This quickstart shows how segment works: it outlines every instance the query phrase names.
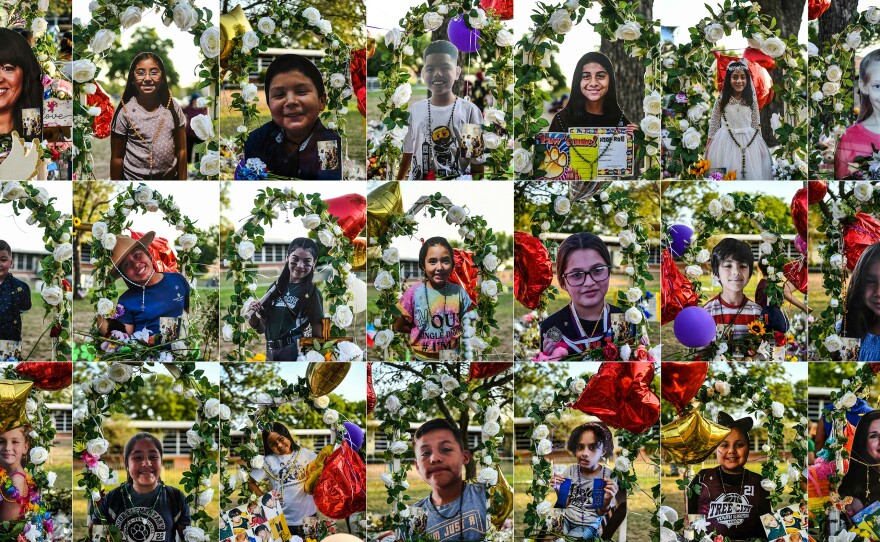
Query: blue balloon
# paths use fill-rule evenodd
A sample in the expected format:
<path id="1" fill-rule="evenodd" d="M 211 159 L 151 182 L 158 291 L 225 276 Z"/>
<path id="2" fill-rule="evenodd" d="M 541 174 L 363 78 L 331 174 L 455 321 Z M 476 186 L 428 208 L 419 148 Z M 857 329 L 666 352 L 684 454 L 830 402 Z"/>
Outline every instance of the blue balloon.
<path id="1" fill-rule="evenodd" d="M 714 319 L 710 313 L 704 308 L 696 306 L 691 306 L 683 309 L 676 317 L 674 321 L 674 334 L 680 343 L 689 348 L 702 348 L 707 346 L 715 339 L 716 333 L 716 325 Z"/>
<path id="2" fill-rule="evenodd" d="M 691 238 L 694 232 L 693 229 L 686 225 L 680 224 L 669 226 L 668 233 L 671 239 L 670 247 L 669 247 L 674 258 L 680 258 L 688 247 L 691 241 Z"/>
<path id="3" fill-rule="evenodd" d="M 472 53 L 479 50 L 480 30 L 469 28 L 466 23 L 463 15 L 458 15 L 449 21 L 447 33 L 449 41 L 460 51 L 464 53 Z"/>
<path id="4" fill-rule="evenodd" d="M 348 441 L 352 449 L 356 451 L 363 445 L 364 439 L 364 431 L 358 426 L 351 422 L 345 422 L 343 425 L 346 431 L 345 440 Z"/>

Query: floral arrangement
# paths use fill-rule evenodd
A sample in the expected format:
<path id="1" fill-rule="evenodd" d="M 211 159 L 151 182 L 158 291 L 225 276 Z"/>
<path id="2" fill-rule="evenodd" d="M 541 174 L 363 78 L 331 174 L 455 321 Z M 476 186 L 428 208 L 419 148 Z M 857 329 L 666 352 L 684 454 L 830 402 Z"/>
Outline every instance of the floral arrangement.
<path id="1" fill-rule="evenodd" d="M 409 71 L 401 68 L 404 57 L 413 55 L 412 41 L 439 28 L 447 17 L 460 14 L 469 28 L 479 30 L 483 49 L 493 47 L 501 50 L 484 70 L 484 84 L 494 98 L 494 106 L 484 108 L 483 128 L 484 147 L 489 151 L 485 155 L 485 178 L 508 179 L 511 160 L 509 145 L 513 120 L 513 65 L 509 54 L 505 53 L 514 43 L 513 34 L 507 30 L 493 10 L 484 11 L 475 0 L 447 0 L 430 4 L 426 2 L 410 9 L 400 22 L 403 28 L 394 28 L 385 34 L 384 41 L 390 52 L 378 60 L 379 83 L 382 95 L 378 104 L 385 130 L 380 142 L 374 142 L 369 151 L 370 158 L 376 157 L 378 162 L 370 164 L 373 171 L 384 169 L 386 179 L 391 180 L 402 154 L 403 144 L 409 122 L 408 103 L 412 94 Z"/>
<path id="2" fill-rule="evenodd" d="M 789 341 L 789 337 L 785 333 L 771 330 L 765 320 L 756 319 L 748 324 L 749 334 L 737 339 L 729 338 L 719 338 L 704 349 L 700 351 L 691 358 L 695 361 L 710 360 L 714 362 L 723 362 L 731 359 L 742 361 L 783 361 L 783 359 L 774 359 L 774 347 L 785 348 Z"/>
<path id="3" fill-rule="evenodd" d="M 317 232 L 318 242 L 329 250 L 329 254 L 315 263 L 328 264 L 335 270 L 334 275 L 323 284 L 323 296 L 326 312 L 332 320 L 331 337 L 343 336 L 346 329 L 352 324 L 354 315 L 350 304 L 354 298 L 349 286 L 356 277 L 351 272 L 354 255 L 354 247 L 337 223 L 337 218 L 329 213 L 328 208 L 320 193 L 306 194 L 297 193 L 289 187 L 281 188 L 267 187 L 258 191 L 252 212 L 240 230 L 230 232 L 226 239 L 224 266 L 228 268 L 227 277 L 233 279 L 234 288 L 226 314 L 222 318 L 222 336 L 224 340 L 233 342 L 237 347 L 226 358 L 231 361 L 252 358 L 254 353 L 246 349 L 248 343 L 258 338 L 258 334 L 246 324 L 246 313 L 251 302 L 255 300 L 257 270 L 251 266 L 253 255 L 263 246 L 265 230 L 263 224 L 270 224 L 280 217 L 280 213 L 290 214 L 301 219 L 304 227 Z M 339 360 L 354 361 L 358 356 L 351 347 L 361 349 L 349 341 L 334 345 L 339 351 Z"/>
<path id="4" fill-rule="evenodd" d="M 230 107 L 239 111 L 242 116 L 242 124 L 238 126 L 235 138 L 235 154 L 242 152 L 248 135 L 258 118 L 258 87 L 248 80 L 249 74 L 257 71 L 257 54 L 268 49 L 268 37 L 312 31 L 323 41 L 326 53 L 321 60 L 319 67 L 322 73 L 327 94 L 327 106 L 321 117 L 327 128 L 335 131 L 347 142 L 345 131 L 345 117 L 348 112 L 348 104 L 353 94 L 350 67 L 352 54 L 351 47 L 332 31 L 332 23 L 324 18 L 316 7 L 307 7 L 299 11 L 291 11 L 290 6 L 282 2 L 272 1 L 265 6 L 269 12 L 252 25 L 256 29 L 232 38 L 231 54 L 223 63 L 223 68 L 228 74 L 227 79 L 233 84 L 239 83 L 240 92 L 232 93 L 233 100 Z"/>
<path id="5" fill-rule="evenodd" d="M 450 373 L 445 365 L 435 373 L 429 366 L 424 369 L 424 378 L 408 385 L 406 389 L 389 394 L 385 400 L 377 404 L 377 418 L 382 420 L 379 429 L 388 438 L 390 445 L 384 453 L 384 459 L 389 464 L 390 472 L 381 475 L 394 511 L 385 518 L 385 527 L 394 532 L 409 532 L 409 522 L 412 512 L 406 502 L 411 498 L 405 493 L 408 487 L 407 476 L 410 464 L 415 461 L 414 444 L 409 433 L 410 424 L 418 419 L 419 414 L 427 411 L 436 406 L 435 398 L 443 397 L 448 406 L 463 412 L 473 412 L 472 422 L 482 427 L 481 443 L 470 450 L 472 459 L 478 466 L 477 482 L 487 487 L 487 540 L 499 538 L 499 531 L 492 526 L 492 518 L 497 512 L 503 496 L 493 488 L 501 481 L 500 457 L 504 436 L 501 425 L 501 410 L 493 404 L 486 389 L 480 387 L 478 382 L 461 381 Z M 420 538 L 407 537 L 416 541 Z"/>
<path id="6" fill-rule="evenodd" d="M 221 41 L 220 28 L 211 24 L 212 13 L 210 9 L 196 6 L 191 0 L 158 3 L 151 0 L 93 0 L 89 5 L 91 19 L 87 25 L 75 24 L 73 32 L 78 37 L 74 44 L 73 61 L 65 63 L 64 76 L 73 80 L 75 96 L 81 98 L 74 101 L 73 154 L 73 168 L 80 179 L 93 178 L 92 117 L 101 113 L 100 108 L 88 108 L 85 97 L 97 91 L 96 79 L 101 71 L 97 64 L 111 48 L 121 33 L 139 23 L 145 12 L 155 9 L 161 12 L 166 25 L 174 24 L 179 30 L 192 34 L 201 51 L 202 62 L 196 69 L 201 80 L 197 88 L 208 88 L 215 94 L 219 87 L 218 65 Z M 196 145 L 193 151 L 202 155 L 198 173 L 207 178 L 216 178 L 219 173 L 220 161 L 217 133 L 217 104 L 209 98 L 204 98 L 202 104 L 211 106 L 211 115 L 200 115 L 191 120 L 191 126 L 204 142 Z"/>
<path id="7" fill-rule="evenodd" d="M 550 95 L 542 86 L 549 75 L 547 69 L 551 66 L 550 51 L 553 44 L 562 44 L 566 34 L 584 19 L 587 10 L 594 5 L 601 5 L 601 22 L 594 25 L 594 30 L 604 38 L 613 41 L 622 40 L 631 56 L 642 60 L 645 70 L 644 117 L 634 135 L 634 142 L 638 150 L 636 160 L 640 163 L 647 159 L 649 164 L 642 172 L 643 178 L 652 179 L 660 178 L 659 158 L 661 130 L 660 59 L 660 35 L 654 28 L 660 21 L 648 21 L 636 12 L 638 3 L 616 2 L 595 2 L 591 0 L 568 0 L 557 5 L 539 3 L 531 17 L 535 23 L 530 32 L 517 43 L 514 58 L 518 96 L 522 114 L 513 120 L 513 131 L 524 136 L 517 139 L 523 143 L 513 151 L 513 166 L 518 178 L 542 178 L 545 172 L 540 169 L 546 149 L 545 145 L 537 144 L 535 135 L 550 125 L 543 117 L 545 104 L 553 101 Z"/>
<path id="8" fill-rule="evenodd" d="M 234 175 L 235 180 L 263 180 L 269 177 L 267 166 L 261 159 L 257 158 L 244 159 L 243 157 L 239 162 Z"/>
<path id="9" fill-rule="evenodd" d="M 709 15 L 691 28 L 689 41 L 667 51 L 662 56 L 664 87 L 664 94 L 676 97 L 668 103 L 673 115 L 672 122 L 664 122 L 664 144 L 667 149 L 663 163 L 664 175 L 688 179 L 701 178 L 692 174 L 690 170 L 701 158 L 706 141 L 715 86 L 713 72 L 704 68 L 714 63 L 713 50 L 717 49 L 717 43 L 735 30 L 739 30 L 748 40 L 749 46 L 759 50 L 774 59 L 777 64 L 789 69 L 785 72 L 785 84 L 773 86 L 778 100 L 785 104 L 784 118 L 774 117 L 770 124 L 780 144 L 773 148 L 776 178 L 807 179 L 807 158 L 804 151 L 808 137 L 808 126 L 800 111 L 807 107 L 807 101 L 801 90 L 806 84 L 802 76 L 807 70 L 807 62 L 796 34 L 783 39 L 775 28 L 775 19 L 761 12 L 758 3 L 741 0 L 726 0 L 715 10 L 706 4 Z"/>
<path id="10" fill-rule="evenodd" d="M 189 283 L 194 284 L 195 263 L 200 253 L 198 232 L 192 220 L 181 213 L 180 208 L 171 196 L 164 196 L 158 191 L 142 183 L 136 186 L 132 182 L 116 198 L 111 206 L 92 227 L 91 263 L 95 266 L 93 290 L 90 299 L 96 309 L 90 332 L 76 332 L 84 338 L 74 351 L 74 357 L 78 359 L 94 360 L 100 358 L 111 360 L 171 361 L 175 359 L 206 359 L 200 350 L 201 345 L 208 347 L 199 330 L 200 315 L 196 314 L 189 319 L 190 327 L 188 336 L 172 344 L 170 352 L 163 344 L 158 343 L 146 328 L 129 335 L 117 333 L 108 338 L 103 336 L 98 328 L 98 317 L 111 318 L 119 314 L 120 306 L 111 300 L 118 299 L 111 255 L 119 234 L 133 224 L 129 217 L 133 213 L 162 212 L 165 222 L 183 233 L 177 240 L 181 249 L 176 253 L 179 270 Z M 197 300 L 200 293 L 193 286 L 191 296 Z"/>
<path id="11" fill-rule="evenodd" d="M 230 419 L 230 408 L 219 401 L 219 385 L 211 383 L 196 363 L 162 364 L 176 381 L 173 391 L 197 402 L 196 420 L 192 428 L 185 434 L 191 449 L 191 466 L 183 475 L 182 480 L 193 524 L 185 530 L 184 538 L 191 542 L 205 542 L 216 538 L 217 527 L 212 525 L 215 521 L 204 509 L 214 498 L 214 484 L 211 479 L 218 473 L 218 447 L 213 437 L 219 430 L 219 421 Z M 79 484 L 90 507 L 96 507 L 105 494 L 104 485 L 114 478 L 112 468 L 100 458 L 109 451 L 110 444 L 104 437 L 102 425 L 105 416 L 112 412 L 122 393 L 136 392 L 146 386 L 146 377 L 156 369 L 153 364 L 136 364 L 114 363 L 108 365 L 101 376 L 90 382 L 83 382 L 78 388 L 85 400 L 78 404 L 86 405 L 86 410 L 76 410 L 73 415 L 74 431 L 73 451 L 85 464 Z"/>
<path id="12" fill-rule="evenodd" d="M 47 249 L 53 253 L 40 262 L 40 278 L 44 284 L 41 294 L 45 311 L 44 319 L 49 321 L 50 336 L 52 340 L 52 360 L 67 360 L 71 352 L 70 335 L 72 291 L 69 282 L 64 278 L 72 274 L 73 247 L 71 243 L 71 232 L 72 220 L 70 216 L 55 209 L 54 201 L 45 188 L 38 188 L 25 181 L 4 181 L 0 186 L 0 203 L 11 203 L 14 215 L 19 216 L 26 211 L 30 213 L 26 220 L 28 225 L 37 225 L 44 230 L 44 241 Z"/>
<path id="13" fill-rule="evenodd" d="M 395 237 L 415 235 L 418 223 L 417 214 L 423 210 L 432 217 L 439 213 L 451 224 L 458 226 L 464 250 L 473 253 L 473 260 L 481 279 L 476 307 L 476 316 L 471 325 L 465 326 L 462 348 L 465 352 L 470 351 L 473 360 L 484 360 L 487 353 L 500 344 L 500 338 L 491 335 L 492 328 L 499 328 L 495 317 L 499 295 L 506 287 L 494 273 L 500 264 L 497 254 L 497 237 L 481 215 L 471 215 L 468 208 L 454 205 L 438 192 L 422 198 L 405 214 L 388 214 L 385 225 L 387 229 L 376 237 L 371 235 L 369 242 L 381 254 L 381 258 L 371 258 L 367 264 L 378 269 L 373 285 L 379 293 L 376 303 L 379 314 L 374 321 L 376 332 L 373 340 L 375 347 L 383 353 L 376 359 L 391 361 L 401 359 L 408 347 L 408 337 L 394 333 L 392 326 L 399 312 L 397 305 L 403 293 L 403 283 L 400 273 L 400 258 L 398 250 L 391 246 Z"/>

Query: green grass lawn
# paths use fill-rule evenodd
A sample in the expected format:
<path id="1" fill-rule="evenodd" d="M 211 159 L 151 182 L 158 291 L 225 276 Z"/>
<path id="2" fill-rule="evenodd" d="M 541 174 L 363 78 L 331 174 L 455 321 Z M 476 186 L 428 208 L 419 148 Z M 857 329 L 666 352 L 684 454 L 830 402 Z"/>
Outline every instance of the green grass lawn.
<path id="1" fill-rule="evenodd" d="M 22 350 L 23 359 L 18 361 L 44 361 L 51 360 L 51 339 L 47 330 L 49 326 L 50 320 L 44 320 L 45 312 L 41 295 L 31 288 L 31 298 L 32 308 L 22 314 Z"/>
<path id="2" fill-rule="evenodd" d="M 488 355 L 488 361 L 508 361 L 512 358 L 513 346 L 513 295 L 511 285 L 507 285 L 507 291 L 498 295 L 498 303 L 495 317 L 498 323 L 498 328 L 492 335 L 499 337 L 501 342 L 494 352 Z M 378 315 L 378 308 L 376 302 L 378 294 L 371 284 L 368 288 L 368 301 L 367 314 L 370 322 Z M 380 359 L 381 354 L 372 350 L 368 359 Z"/>
<path id="3" fill-rule="evenodd" d="M 378 108 L 379 103 L 383 97 L 383 93 L 379 91 L 370 91 L 367 96 L 367 121 L 381 121 L 381 114 Z M 419 101 L 427 98 L 427 88 L 422 84 L 413 85 L 413 91 L 410 99 L 408 103 L 411 105 Z"/>

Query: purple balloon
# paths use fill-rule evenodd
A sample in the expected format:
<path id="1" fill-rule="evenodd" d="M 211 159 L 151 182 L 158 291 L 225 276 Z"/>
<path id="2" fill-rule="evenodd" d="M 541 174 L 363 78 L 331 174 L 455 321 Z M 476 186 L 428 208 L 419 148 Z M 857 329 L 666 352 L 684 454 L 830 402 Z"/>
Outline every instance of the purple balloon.
<path id="1" fill-rule="evenodd" d="M 669 226 L 668 233 L 671 238 L 670 249 L 674 258 L 680 258 L 690 244 L 691 238 L 694 232 L 693 229 L 686 225 L 680 224 Z"/>
<path id="2" fill-rule="evenodd" d="M 345 422 L 343 425 L 346 430 L 345 440 L 347 440 L 353 450 L 359 450 L 364 441 L 364 434 L 362 428 L 351 422 Z"/>
<path id="3" fill-rule="evenodd" d="M 807 243 L 799 233 L 795 239 L 794 243 L 796 248 L 801 255 L 805 254 L 807 250 Z"/>
<path id="4" fill-rule="evenodd" d="M 681 344 L 689 348 L 702 348 L 707 346 L 715 339 L 716 333 L 716 325 L 713 317 L 706 309 L 696 306 L 691 306 L 683 309 L 676 317 L 674 321 L 674 334 Z"/>
<path id="5" fill-rule="evenodd" d="M 468 27 L 462 15 L 458 15 L 449 21 L 447 33 L 449 41 L 460 51 L 464 53 L 472 53 L 479 50 L 480 31 L 477 29 L 472 29 Z"/>

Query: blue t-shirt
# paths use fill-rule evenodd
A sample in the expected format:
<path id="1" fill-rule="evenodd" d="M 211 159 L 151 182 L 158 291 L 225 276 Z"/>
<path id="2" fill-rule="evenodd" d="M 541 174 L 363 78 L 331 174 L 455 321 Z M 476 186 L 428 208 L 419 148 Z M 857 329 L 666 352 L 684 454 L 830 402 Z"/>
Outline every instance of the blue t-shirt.
<path id="1" fill-rule="evenodd" d="M 868 332 L 862 339 L 860 343 L 859 357 L 859 361 L 880 361 L 880 336 Z"/>
<path id="2" fill-rule="evenodd" d="M 160 317 L 180 317 L 188 304 L 190 287 L 183 275 L 179 273 L 165 272 L 163 278 L 155 285 L 146 287 L 145 292 L 139 286 L 134 286 L 121 295 L 118 303 L 124 307 L 125 312 L 118 319 L 119 323 L 134 325 L 135 333 L 146 327 L 154 335 L 160 334 Z"/>
<path id="3" fill-rule="evenodd" d="M 426 535 L 430 538 L 441 541 L 450 540 L 479 540 L 485 538 L 486 529 L 486 506 L 487 494 L 485 485 L 467 483 L 461 499 L 448 504 L 436 507 L 430 502 L 430 495 L 414 504 L 427 511 L 427 524 Z"/>

